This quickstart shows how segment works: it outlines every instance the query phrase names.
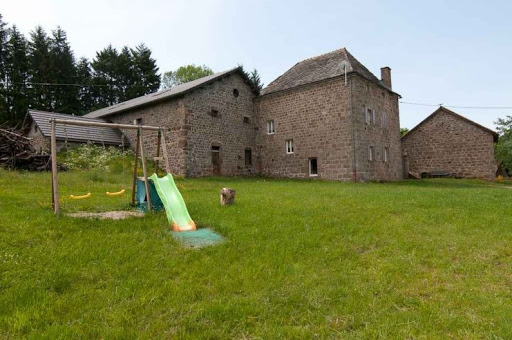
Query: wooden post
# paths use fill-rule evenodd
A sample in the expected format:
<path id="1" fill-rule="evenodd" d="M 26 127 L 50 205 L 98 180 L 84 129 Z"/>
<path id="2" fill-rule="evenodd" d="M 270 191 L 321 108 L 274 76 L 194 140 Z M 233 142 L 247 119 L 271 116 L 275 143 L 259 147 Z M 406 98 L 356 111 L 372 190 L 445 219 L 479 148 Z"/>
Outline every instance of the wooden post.
<path id="1" fill-rule="evenodd" d="M 57 215 L 59 214 L 59 203 L 58 188 L 58 184 L 57 179 L 58 181 L 57 155 L 56 132 L 56 123 L 53 118 L 51 121 L 51 151 L 52 173 L 52 200 L 54 213 Z"/>
<path id="2" fill-rule="evenodd" d="M 155 165 L 155 173 L 157 173 L 158 175 L 159 163 L 160 151 L 161 135 L 161 130 L 158 131 L 157 144 L 156 156 Z"/>
<path id="3" fill-rule="evenodd" d="M 136 201 L 135 196 L 137 177 L 138 163 L 138 159 L 140 144 L 139 146 L 140 140 L 140 130 L 138 130 L 137 133 L 137 137 L 136 146 L 134 154 L 134 169 L 133 173 L 132 194 L 132 206 L 136 206 Z"/>
<path id="4" fill-rule="evenodd" d="M 151 204 L 151 200 L 149 188 L 149 180 L 147 174 L 147 168 L 145 155 L 144 151 L 143 138 L 142 128 L 140 126 L 139 129 L 139 135 L 140 141 L 139 141 L 141 157 L 144 177 L 145 187 L 147 202 L 147 208 L 149 212 L 152 208 Z"/>
<path id="5" fill-rule="evenodd" d="M 161 129 L 161 136 L 162 150 L 163 156 L 165 160 L 165 165 L 166 173 L 171 173 L 171 172 L 169 164 L 168 153 L 167 153 L 165 137 L 163 131 L 163 129 Z"/>

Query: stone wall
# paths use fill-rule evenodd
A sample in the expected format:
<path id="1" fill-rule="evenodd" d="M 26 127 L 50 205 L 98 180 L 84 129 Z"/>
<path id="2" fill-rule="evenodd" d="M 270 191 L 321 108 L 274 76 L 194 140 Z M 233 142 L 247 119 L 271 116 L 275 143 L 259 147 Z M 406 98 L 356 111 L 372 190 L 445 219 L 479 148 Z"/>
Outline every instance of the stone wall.
<path id="1" fill-rule="evenodd" d="M 260 153 L 260 167 L 262 173 L 269 176 L 283 177 L 310 178 L 309 160 L 317 157 L 318 178 L 337 180 L 393 180 L 401 178 L 402 171 L 399 126 L 398 96 L 356 74 L 351 74 L 346 85 L 343 76 L 261 97 L 256 100 L 258 134 L 257 142 Z M 365 124 L 365 108 L 370 108 L 376 112 L 374 123 Z M 292 138 L 295 150 L 293 154 L 286 154 L 285 141 Z M 267 134 L 267 124 L 268 120 L 274 120 L 275 134 Z M 369 146 L 373 146 L 375 153 L 374 160 L 368 161 Z M 389 160 L 384 161 L 384 148 L 388 149 Z M 356 177 L 353 170 L 357 171 Z"/>
<path id="2" fill-rule="evenodd" d="M 416 128 L 402 138 L 402 149 L 408 160 L 409 171 L 417 176 L 423 172 L 440 171 L 447 171 L 461 177 L 471 178 L 494 179 L 496 170 L 496 165 L 494 157 L 494 139 L 492 134 L 463 119 L 443 110 L 440 110 L 423 122 Z"/>
<path id="3" fill-rule="evenodd" d="M 230 176 L 235 175 L 247 175 L 256 173 L 255 160 L 255 121 L 253 109 L 253 100 L 255 96 L 251 88 L 237 72 L 227 77 L 222 78 L 202 88 L 196 90 L 186 95 L 185 100 L 187 108 L 187 129 L 188 133 L 187 146 L 188 159 L 187 166 L 189 176 L 214 176 L 212 158 L 212 147 L 219 147 L 220 167 L 220 175 Z M 252 157 L 252 165 L 245 165 L 245 149 L 250 150 Z"/>
<path id="4" fill-rule="evenodd" d="M 140 107 L 129 111 L 106 117 L 109 122 L 128 124 L 133 124 L 135 120 L 142 119 L 142 124 L 163 127 L 171 172 L 176 175 L 186 175 L 186 144 L 187 132 L 185 127 L 186 115 L 185 103 L 182 97 L 144 107 Z M 143 134 L 144 147 L 147 157 L 152 157 L 156 156 L 157 137 L 159 135 L 154 131 L 144 131 Z M 136 146 L 136 138 L 137 134 L 136 130 L 125 130 L 123 132 L 126 136 L 133 150 Z"/>
<path id="5" fill-rule="evenodd" d="M 32 146 L 37 152 L 42 154 L 45 153 L 50 153 L 50 138 L 48 138 L 44 137 L 41 131 L 37 126 L 37 125 L 33 120 L 30 125 L 30 129 L 27 133 L 27 137 L 31 139 L 30 142 Z"/>
<path id="6" fill-rule="evenodd" d="M 398 95 L 389 91 L 382 87 L 359 76 L 351 77 L 353 105 L 356 151 L 355 166 L 357 170 L 357 180 L 363 181 L 372 180 L 394 180 L 402 178 L 402 165 L 399 117 Z M 370 146 L 374 149 L 374 160 L 369 160 Z M 371 110 L 370 121 L 366 120 L 367 109 Z M 385 148 L 389 149 L 387 162 L 384 156 Z"/>
<path id="7" fill-rule="evenodd" d="M 259 167 L 262 174 L 275 177 L 310 178 L 309 159 L 317 158 L 318 173 L 317 178 L 336 180 L 348 180 L 352 178 L 351 155 L 352 150 L 350 104 L 349 90 L 342 79 L 336 78 L 260 97 L 256 101 L 257 129 L 258 127 L 257 144 L 259 152 Z M 288 154 L 286 148 L 286 142 L 289 138 L 293 140 L 294 154 Z M 270 119 L 274 121 L 275 133 L 267 134 L 267 123 Z"/>

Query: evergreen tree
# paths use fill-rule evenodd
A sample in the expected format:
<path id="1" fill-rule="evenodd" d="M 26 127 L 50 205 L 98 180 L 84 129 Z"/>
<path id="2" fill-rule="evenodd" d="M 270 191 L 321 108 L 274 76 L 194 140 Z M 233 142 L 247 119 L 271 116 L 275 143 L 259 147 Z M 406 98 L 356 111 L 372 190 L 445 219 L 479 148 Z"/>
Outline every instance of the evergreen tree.
<path id="1" fill-rule="evenodd" d="M 5 65 L 6 53 L 7 55 L 6 47 L 8 36 L 7 24 L 3 21 L 3 17 L 0 13 L 0 123 L 1 123 L 7 120 L 8 111 L 7 107 L 6 94 L 6 82 Z"/>
<path id="2" fill-rule="evenodd" d="M 119 55 L 116 63 L 117 65 L 116 69 L 117 79 L 116 89 L 118 94 L 118 101 L 121 102 L 136 97 L 132 94 L 133 92 L 133 87 L 137 81 L 135 77 L 134 70 L 134 59 L 130 50 L 126 45 L 121 51 Z"/>
<path id="3" fill-rule="evenodd" d="M 263 88 L 264 84 L 261 82 L 261 78 L 256 68 L 253 71 L 249 73 L 249 79 L 258 90 L 259 91 Z"/>
<path id="4" fill-rule="evenodd" d="M 52 99 L 52 110 L 57 112 L 72 113 L 79 110 L 78 93 L 78 87 L 70 84 L 76 84 L 76 68 L 74 55 L 68 42 L 66 33 L 59 27 L 52 32 L 52 37 L 50 40 L 50 48 L 49 52 L 50 62 L 50 69 L 53 75 L 52 79 L 55 84 L 49 87 Z"/>
<path id="5" fill-rule="evenodd" d="M 157 91 L 160 87 L 160 74 L 158 74 L 158 68 L 156 65 L 156 60 L 152 56 L 151 50 L 143 44 L 139 44 L 136 48 L 131 50 L 132 54 L 133 66 L 134 86 L 131 87 L 129 94 L 130 98 L 141 96 Z"/>
<path id="6" fill-rule="evenodd" d="M 93 74 L 93 84 L 97 86 L 93 88 L 95 100 L 94 109 L 97 109 L 113 105 L 119 102 L 119 96 L 116 87 L 118 79 L 117 62 L 119 56 L 118 52 L 111 44 L 104 49 L 96 53 L 96 57 L 92 61 L 91 65 L 94 71 Z"/>
<path id="7" fill-rule="evenodd" d="M 17 29 L 15 24 L 9 31 L 9 39 L 6 45 L 5 72 L 7 81 L 6 84 L 6 98 L 8 113 L 6 119 L 11 125 L 16 125 L 23 120 L 29 105 L 28 101 L 27 86 L 26 82 L 28 77 L 28 71 L 27 42 L 25 38 Z"/>
<path id="8" fill-rule="evenodd" d="M 37 109 L 51 111 L 54 105 L 50 87 L 42 84 L 55 83 L 54 79 L 52 75 L 52 67 L 50 57 L 50 40 L 44 30 L 41 26 L 37 26 L 30 34 L 30 40 L 28 44 L 29 76 L 29 81 L 32 83 L 29 87 L 30 101 L 29 106 Z"/>
<path id="9" fill-rule="evenodd" d="M 77 95 L 79 103 L 79 110 L 76 112 L 81 115 L 90 112 L 94 105 L 93 90 L 91 86 L 92 84 L 92 73 L 89 61 L 83 57 L 78 62 L 76 68 L 76 75 L 77 83 L 81 85 L 78 89 L 78 93 Z"/>

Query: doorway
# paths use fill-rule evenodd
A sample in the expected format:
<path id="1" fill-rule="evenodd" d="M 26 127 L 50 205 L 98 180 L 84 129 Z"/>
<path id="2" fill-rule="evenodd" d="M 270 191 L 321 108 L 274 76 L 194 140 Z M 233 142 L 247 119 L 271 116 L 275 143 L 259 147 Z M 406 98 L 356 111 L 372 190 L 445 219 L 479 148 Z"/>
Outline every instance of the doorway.
<path id="1" fill-rule="evenodd" d="M 215 145 L 211 147 L 212 157 L 212 161 L 213 175 L 216 176 L 220 175 L 221 173 L 221 163 L 220 150 L 220 146 L 215 146 Z"/>

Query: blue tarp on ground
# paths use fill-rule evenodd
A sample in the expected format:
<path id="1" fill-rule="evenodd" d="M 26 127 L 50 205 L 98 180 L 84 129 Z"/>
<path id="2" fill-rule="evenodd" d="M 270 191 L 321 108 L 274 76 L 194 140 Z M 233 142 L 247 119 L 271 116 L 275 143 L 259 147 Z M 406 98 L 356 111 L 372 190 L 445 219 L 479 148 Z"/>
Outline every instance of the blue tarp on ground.
<path id="1" fill-rule="evenodd" d="M 216 233 L 212 230 L 208 228 L 202 228 L 195 231 L 171 232 L 172 236 L 185 247 L 196 248 L 200 248 L 221 243 L 224 242 L 224 238 L 220 235 Z"/>

